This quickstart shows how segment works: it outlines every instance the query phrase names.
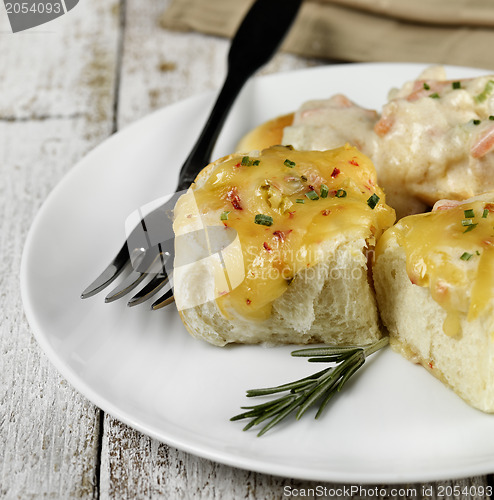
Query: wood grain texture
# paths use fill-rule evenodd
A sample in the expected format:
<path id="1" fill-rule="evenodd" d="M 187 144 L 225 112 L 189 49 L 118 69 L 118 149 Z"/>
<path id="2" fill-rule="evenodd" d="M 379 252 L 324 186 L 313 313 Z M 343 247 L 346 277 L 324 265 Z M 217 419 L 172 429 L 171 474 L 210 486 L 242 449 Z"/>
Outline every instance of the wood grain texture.
<path id="1" fill-rule="evenodd" d="M 119 23 L 109 4 L 103 5 L 97 0 L 86 0 L 76 10 L 46 26 L 18 35 L 9 34 L 5 15 L 0 18 L 0 187 L 0 306 L 2 313 L 0 320 L 0 497 L 8 499 L 69 498 L 91 498 L 98 495 L 98 480 L 100 411 L 66 383 L 41 351 L 34 338 L 24 315 L 20 296 L 19 273 L 22 249 L 29 228 L 39 207 L 67 171 L 87 152 L 109 135 L 113 125 L 113 92 L 115 81 Z"/>

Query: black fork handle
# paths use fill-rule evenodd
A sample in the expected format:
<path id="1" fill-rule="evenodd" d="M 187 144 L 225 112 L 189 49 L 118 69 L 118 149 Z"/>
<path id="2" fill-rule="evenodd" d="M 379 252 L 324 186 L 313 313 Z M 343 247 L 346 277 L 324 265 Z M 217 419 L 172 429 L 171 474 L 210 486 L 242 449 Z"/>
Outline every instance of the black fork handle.
<path id="1" fill-rule="evenodd" d="M 244 85 L 251 75 L 271 59 L 294 21 L 303 0 L 256 0 L 239 27 L 232 41 L 228 57 L 228 71 L 225 81 L 203 130 L 181 169 L 177 191 L 186 190 L 192 183 L 199 172 L 210 160 L 212 152 L 224 123 L 235 100 Z"/>

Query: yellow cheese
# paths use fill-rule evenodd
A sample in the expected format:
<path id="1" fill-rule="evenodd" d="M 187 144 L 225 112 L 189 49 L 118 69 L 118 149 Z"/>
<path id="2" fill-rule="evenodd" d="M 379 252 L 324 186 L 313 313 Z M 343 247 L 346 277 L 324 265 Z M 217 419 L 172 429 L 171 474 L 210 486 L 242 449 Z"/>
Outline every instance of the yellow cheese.
<path id="1" fill-rule="evenodd" d="M 487 201 L 484 195 L 469 202 L 445 204 L 433 212 L 403 218 L 393 227 L 384 233 L 376 248 L 377 256 L 384 250 L 389 239 L 395 237 L 397 242 L 405 250 L 407 273 L 412 283 L 430 289 L 432 298 L 448 312 L 443 327 L 444 333 L 454 337 L 459 331 L 461 313 L 471 320 L 486 312 L 486 308 L 494 293 L 494 204 Z"/>
<path id="2" fill-rule="evenodd" d="M 237 231 L 242 250 L 245 276 L 240 285 L 218 297 L 216 301 L 226 318 L 230 310 L 249 318 L 262 320 L 270 316 L 272 302 L 285 291 L 298 272 L 312 267 L 324 258 L 323 245 L 329 240 L 343 241 L 342 235 L 352 234 L 354 238 L 363 238 L 373 245 L 382 232 L 395 221 L 394 210 L 385 204 L 384 193 L 376 184 L 376 172 L 370 160 L 353 147 L 346 146 L 330 151 L 295 151 L 290 147 L 276 146 L 262 151 L 259 156 L 245 157 L 237 155 L 216 163 L 192 188 L 199 215 L 208 224 L 224 225 Z M 191 218 L 197 215 L 190 213 L 182 216 Z M 378 203 L 372 209 L 372 200 Z"/>

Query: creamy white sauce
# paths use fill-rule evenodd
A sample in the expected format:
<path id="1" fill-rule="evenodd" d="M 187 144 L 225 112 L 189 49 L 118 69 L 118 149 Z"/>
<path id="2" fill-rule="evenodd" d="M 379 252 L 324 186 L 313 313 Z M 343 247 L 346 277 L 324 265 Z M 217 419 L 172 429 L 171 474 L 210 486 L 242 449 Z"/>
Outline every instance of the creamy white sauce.
<path id="1" fill-rule="evenodd" d="M 430 67 L 415 81 L 406 83 L 399 89 L 392 89 L 380 115 L 375 111 L 362 108 L 340 94 L 327 100 L 306 102 L 295 114 L 293 125 L 284 129 L 283 144 L 291 144 L 297 149 L 312 149 L 321 150 L 339 147 L 347 142 L 355 146 L 372 159 L 378 172 L 378 180 L 387 193 L 389 202 L 397 211 L 399 217 L 423 211 L 441 198 L 462 200 L 494 188 L 494 119 L 488 118 L 494 115 L 494 76 L 484 76 L 467 80 L 446 80 L 443 67 Z"/>

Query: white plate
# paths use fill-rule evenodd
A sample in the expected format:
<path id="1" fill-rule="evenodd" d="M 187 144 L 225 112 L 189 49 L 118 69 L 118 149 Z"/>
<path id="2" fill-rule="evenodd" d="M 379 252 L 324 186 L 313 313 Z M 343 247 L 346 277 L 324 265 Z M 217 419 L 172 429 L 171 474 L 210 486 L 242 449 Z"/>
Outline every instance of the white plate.
<path id="1" fill-rule="evenodd" d="M 174 307 L 151 313 L 146 306 L 127 308 L 123 300 L 105 306 L 102 294 L 82 301 L 79 294 L 112 257 L 124 239 L 124 220 L 134 209 L 174 189 L 179 168 L 206 118 L 213 98 L 210 94 L 193 98 L 157 112 L 114 135 L 85 157 L 65 178 L 51 194 L 34 220 L 24 250 L 21 275 L 22 292 L 26 313 L 38 341 L 55 366 L 74 387 L 102 409 L 140 431 L 180 449 L 227 464 L 266 473 L 312 480 L 367 483 L 425 481 L 494 472 L 494 418 L 471 408 L 422 369 L 388 350 L 378 353 L 335 400 L 323 418 L 316 421 L 308 414 L 299 422 L 288 421 L 261 438 L 256 438 L 256 431 L 242 432 L 243 422 L 228 422 L 246 401 L 245 389 L 286 382 L 314 371 L 306 360 L 290 358 L 292 347 L 266 348 L 257 346 L 215 347 L 193 339 L 185 330 Z M 360 104 L 379 109 L 385 101 L 388 89 L 417 76 L 424 66 L 412 64 L 354 64 L 319 68 L 255 79 L 246 87 L 229 119 L 215 151 L 215 157 L 231 152 L 237 139 L 250 128 L 266 119 L 296 109 L 305 99 L 324 98 L 341 91 Z M 448 72 L 452 78 L 477 75 L 480 71 L 451 67 Z"/>

